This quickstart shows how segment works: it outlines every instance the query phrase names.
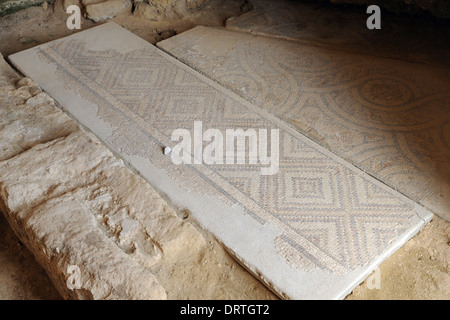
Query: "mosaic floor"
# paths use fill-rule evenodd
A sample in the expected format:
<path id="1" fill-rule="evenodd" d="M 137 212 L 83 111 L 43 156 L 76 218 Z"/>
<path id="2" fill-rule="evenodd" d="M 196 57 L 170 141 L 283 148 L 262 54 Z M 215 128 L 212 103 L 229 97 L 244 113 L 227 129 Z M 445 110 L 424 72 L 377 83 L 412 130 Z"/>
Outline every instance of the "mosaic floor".
<path id="1" fill-rule="evenodd" d="M 159 43 L 158 46 L 195 69 L 233 91 L 252 103 L 282 119 L 314 141 L 395 189 L 428 208 L 448 221 L 450 216 L 450 77 L 447 68 L 364 55 L 346 53 L 327 48 L 307 45 L 291 41 L 220 29 L 198 27 Z"/>
<path id="2" fill-rule="evenodd" d="M 14 65 L 56 99 L 62 107 L 98 136 L 115 152 L 177 206 L 189 211 L 202 226 L 213 233 L 240 262 L 283 298 L 296 299 L 341 299 L 363 280 L 376 266 L 417 232 L 433 216 L 430 212 L 300 133 L 297 128 L 273 115 L 274 111 L 258 106 L 258 98 L 285 100 L 283 107 L 272 105 L 284 113 L 292 112 L 290 103 L 296 96 L 281 90 L 286 96 L 262 95 L 259 89 L 266 93 L 278 74 L 266 73 L 267 84 L 255 81 L 240 87 L 254 95 L 249 101 L 197 72 L 114 23 L 108 23 L 19 53 L 8 57 Z M 171 156 L 162 152 L 168 146 L 175 150 L 178 144 L 171 139 L 178 128 L 195 134 L 201 120 L 203 134 L 212 128 L 225 133 L 229 129 L 239 129 L 271 132 L 265 151 L 258 145 L 260 159 L 269 150 L 279 152 L 277 170 L 268 175 L 262 174 L 268 162 L 252 162 L 250 156 L 241 163 L 201 162 L 203 154 L 195 151 L 186 154 L 194 159 L 192 164 L 175 164 Z M 309 78 L 309 73 L 335 67 L 319 55 L 316 61 L 310 54 L 303 63 L 287 49 L 291 64 L 307 64 L 304 82 L 306 87 L 319 86 L 312 98 L 303 101 L 306 106 L 314 99 L 348 105 L 345 85 L 338 88 L 329 95 L 321 96 L 320 84 L 326 79 L 331 85 L 341 77 L 352 77 L 353 73 L 332 74 L 328 79 Z M 376 104 L 379 98 L 370 96 L 373 87 L 384 86 L 380 81 L 384 71 L 372 79 L 374 69 L 365 67 L 363 61 L 359 61 L 362 89 L 356 93 Z M 395 92 L 384 89 L 392 104 L 403 108 L 404 103 L 417 97 L 408 87 L 395 79 L 388 79 L 394 84 Z M 223 58 L 225 68 L 227 55 L 246 53 L 227 46 L 215 49 L 211 51 Z M 281 88 L 295 79 L 284 72 L 277 85 Z M 348 104 L 357 118 L 370 116 L 355 105 Z M 248 83 L 241 73 L 230 68 L 229 79 L 234 71 L 236 82 Z M 196 32 L 221 32 L 200 28 L 188 33 L 186 39 L 196 38 Z M 388 139 L 371 131 L 372 136 L 361 134 L 361 139 Z M 445 99 L 445 92 L 416 102 Z M 339 63 L 345 67 L 354 61 L 345 56 Z M 273 139 L 272 130 L 278 130 L 278 139 Z M 259 64 L 258 56 L 247 63 Z M 200 144 L 209 141 L 204 134 Z M 228 45 L 239 44 L 240 37 Z M 184 44 L 181 49 L 195 51 Z M 207 58 L 198 51 L 197 58 Z M 418 124 L 404 124 L 405 129 Z M 184 40 L 178 36 L 174 41 Z"/>

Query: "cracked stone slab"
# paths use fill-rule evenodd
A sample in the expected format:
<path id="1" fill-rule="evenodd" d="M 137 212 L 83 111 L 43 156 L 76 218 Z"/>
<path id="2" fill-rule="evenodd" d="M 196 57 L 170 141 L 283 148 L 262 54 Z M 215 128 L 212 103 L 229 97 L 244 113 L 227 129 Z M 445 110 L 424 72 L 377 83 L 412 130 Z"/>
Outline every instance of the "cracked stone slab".
<path id="1" fill-rule="evenodd" d="M 283 298 L 298 299 L 342 299 L 382 261 L 417 232 L 433 216 L 430 212 L 346 162 L 304 136 L 282 121 L 200 74 L 114 23 L 108 23 L 8 57 L 20 70 L 35 81 L 70 113 L 86 126 L 160 192 L 210 232 L 246 267 Z M 166 147 L 173 149 L 175 143 L 170 139 L 173 131 L 180 128 L 193 129 L 194 121 L 203 121 L 205 129 L 216 128 L 220 130 L 262 128 L 279 130 L 279 144 L 280 160 L 278 174 L 261 176 L 262 165 L 258 164 L 231 165 L 219 164 L 176 165 L 163 151 Z M 136 225 L 122 219 L 126 230 L 132 233 Z M 114 226 L 119 218 L 111 217 Z"/>

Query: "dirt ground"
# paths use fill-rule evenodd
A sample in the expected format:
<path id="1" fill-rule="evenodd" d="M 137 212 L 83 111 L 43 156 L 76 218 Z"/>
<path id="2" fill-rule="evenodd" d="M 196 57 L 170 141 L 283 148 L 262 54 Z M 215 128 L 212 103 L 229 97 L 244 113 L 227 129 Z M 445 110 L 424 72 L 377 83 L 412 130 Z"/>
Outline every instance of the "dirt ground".
<path id="1" fill-rule="evenodd" d="M 380 288 L 371 288 L 369 281 L 364 282 L 353 291 L 346 299 L 450 299 L 450 275 L 449 271 L 450 253 L 450 223 L 437 216 L 417 235 L 380 265 Z M 276 299 L 276 296 L 234 261 L 210 235 L 204 233 L 208 243 L 207 248 L 189 263 L 154 270 L 160 282 L 169 292 L 169 299 Z M 4 217 L 0 214 L 0 299 L 61 299 L 44 272 L 35 261 L 31 253 L 23 246 L 10 229 Z M 55 4 L 45 9 L 41 7 L 34 7 L 0 18 L 0 52 L 5 56 L 70 34 L 75 31 L 68 30 L 65 25 L 68 15 L 63 11 L 61 0 L 56 0 Z M 122 14 L 112 20 L 152 43 L 182 32 L 196 25 L 222 26 L 226 18 L 240 14 L 249 8 L 238 1 L 215 0 L 200 13 L 174 21 L 153 22 L 134 17 L 130 14 Z M 90 20 L 82 19 L 82 30 L 98 25 Z M 202 283 L 214 284 L 207 287 L 198 287 Z"/>

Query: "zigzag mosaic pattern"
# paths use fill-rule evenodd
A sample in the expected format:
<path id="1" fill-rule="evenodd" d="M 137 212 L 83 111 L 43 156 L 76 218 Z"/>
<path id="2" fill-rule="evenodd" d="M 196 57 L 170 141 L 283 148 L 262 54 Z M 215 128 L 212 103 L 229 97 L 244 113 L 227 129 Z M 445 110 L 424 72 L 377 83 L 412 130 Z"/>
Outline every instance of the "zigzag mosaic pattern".
<path id="1" fill-rule="evenodd" d="M 257 222 L 274 224 L 283 231 L 283 235 L 275 239 L 275 245 L 280 255 L 297 268 L 304 270 L 318 269 L 341 274 L 370 263 L 379 255 L 389 250 L 392 243 L 417 224 L 417 213 L 412 202 L 338 158 L 270 115 L 244 102 L 239 97 L 224 90 L 218 90 L 193 71 L 173 63 L 167 55 L 150 45 L 144 48 L 122 53 L 112 50 L 97 51 L 86 48 L 86 44 L 80 40 L 66 39 L 35 48 L 41 60 L 56 66 L 58 80 L 64 83 L 67 89 L 75 92 L 98 106 L 98 116 L 110 125 L 113 131 L 107 142 L 121 152 L 150 159 L 153 164 L 165 170 L 179 184 L 223 200 L 230 204 L 239 203 Z M 201 120 L 206 128 L 224 129 L 229 128 L 278 128 L 280 132 L 280 167 L 278 175 L 262 176 L 258 165 L 189 165 L 175 166 L 161 154 L 160 145 L 170 145 L 170 134 L 177 128 L 191 129 L 195 120 Z"/>
<path id="2" fill-rule="evenodd" d="M 450 220 L 450 80 L 447 69 L 421 64 L 412 64 L 401 61 L 347 53 L 289 41 L 219 29 L 197 27 L 179 36 L 175 36 L 157 45 L 187 64 L 265 110 L 270 112 L 293 126 L 300 132 L 361 169 L 428 208 L 445 219 Z"/>

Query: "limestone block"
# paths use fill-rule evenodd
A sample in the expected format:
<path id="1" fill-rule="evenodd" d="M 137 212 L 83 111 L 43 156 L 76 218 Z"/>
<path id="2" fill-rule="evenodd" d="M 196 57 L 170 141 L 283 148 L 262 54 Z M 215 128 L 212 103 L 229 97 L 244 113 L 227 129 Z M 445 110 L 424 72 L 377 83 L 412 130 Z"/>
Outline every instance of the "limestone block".
<path id="1" fill-rule="evenodd" d="M 98 3 L 103 2 L 109 1 L 107 0 L 81 0 L 82 4 L 85 6 Z"/>
<path id="2" fill-rule="evenodd" d="M 159 21 L 167 19 L 172 19 L 181 18 L 186 15 L 190 11 L 198 9 L 205 5 L 208 0 L 184 0 L 180 1 L 168 0 L 149 0 L 151 1 L 136 3 L 135 8 L 134 14 L 136 15 L 152 21 Z"/>
<path id="3" fill-rule="evenodd" d="M 66 136 L 34 147 L 10 159 L 0 162 L 0 210 L 4 212 L 12 228 L 46 270 L 62 296 L 69 299 L 158 299 L 166 297 L 164 290 L 148 270 L 166 256 L 171 259 L 184 254 L 190 254 L 204 247 L 204 240 L 192 225 L 184 222 L 147 182 L 130 170 L 92 135 L 80 129 Z M 77 279 L 73 279 L 73 271 L 78 271 Z"/>
<path id="4" fill-rule="evenodd" d="M 0 161 L 8 159 L 38 144 L 47 142 L 65 136 L 78 129 L 78 124 L 55 106 L 55 102 L 49 95 L 45 93 L 29 78 L 23 78 L 14 85 L 6 85 L 0 86 Z"/>
<path id="5" fill-rule="evenodd" d="M 73 194 L 67 192 L 64 196 L 52 199 L 22 215 L 23 231 L 27 236 L 25 241 L 27 245 L 35 255 L 36 259 L 43 265 L 60 294 L 67 299 L 166 299 L 166 293 L 153 274 L 133 261 L 128 255 L 117 247 L 100 229 L 94 216 Z"/>
<path id="6" fill-rule="evenodd" d="M 15 157 L 0 163 L 0 196 L 5 203 L 9 211 L 17 212 L 31 208 L 51 197 L 63 194 L 78 187 L 88 184 L 95 180 L 97 175 L 108 166 L 118 162 L 109 151 L 85 132 L 78 130 L 66 137 L 57 139 L 34 147 L 27 151 Z"/>
<path id="7" fill-rule="evenodd" d="M 160 261 L 164 257 L 176 257 L 186 252 L 193 253 L 203 248 L 205 244 L 203 238 L 191 224 L 185 223 L 158 193 L 143 179 L 124 166 L 112 166 L 100 174 L 93 184 L 79 189 L 73 192 L 74 196 L 88 208 L 95 216 L 100 226 L 108 235 L 112 241 L 138 263 L 146 267 L 151 267 Z"/>
<path id="8" fill-rule="evenodd" d="M 195 9 L 201 8 L 207 1 L 208 0 L 186 0 L 186 4 L 187 8 L 192 10 Z"/>
<path id="9" fill-rule="evenodd" d="M 78 129 L 78 124 L 63 112 L 55 106 L 55 102 L 50 96 L 43 92 L 35 82 L 28 78 L 21 78 L 6 62 L 1 55 L 0 58 L 0 161 L 8 159 L 38 144 L 47 142 L 67 135 Z"/>
<path id="10" fill-rule="evenodd" d="M 131 11 L 131 0 L 110 0 L 108 1 L 102 2 L 86 5 L 85 9 L 86 13 L 86 17 L 96 22 L 100 22 L 114 17 L 122 12 Z"/>
<path id="11" fill-rule="evenodd" d="M 144 3 L 137 3 L 135 6 L 134 15 L 138 16 L 139 17 L 147 19 L 151 21 L 159 21 L 167 18 L 164 8 L 161 8 L 157 6 L 153 6 L 148 4 L 149 3 L 142 2 Z"/>
<path id="12" fill-rule="evenodd" d="M 176 256 L 185 252 L 194 252 L 204 246 L 204 241 L 202 237 L 190 223 L 185 223 L 178 216 L 172 207 L 142 178 L 131 171 L 127 168 L 118 166 L 113 168 L 105 174 L 105 181 L 101 181 L 102 189 L 97 191 L 91 199 L 96 199 L 95 201 L 91 201 L 89 205 L 94 210 L 110 217 L 114 213 L 116 214 L 124 211 L 126 215 L 115 217 L 117 226 L 120 224 L 120 237 L 119 241 L 126 243 L 126 237 L 130 235 L 133 227 L 133 223 L 130 219 L 138 221 L 141 226 L 146 238 L 152 239 L 165 256 Z M 142 247 L 139 243 L 135 241 L 138 245 Z"/>
<path id="13" fill-rule="evenodd" d="M 405 0 L 383 1 L 354 0 L 330 0 L 332 4 L 333 3 L 338 4 L 343 4 L 370 5 L 375 4 L 397 13 L 410 13 L 414 14 L 421 13 L 424 11 L 428 11 L 429 12 L 437 17 L 444 18 L 450 18 L 450 5 L 449 1 L 445 0 Z"/>

